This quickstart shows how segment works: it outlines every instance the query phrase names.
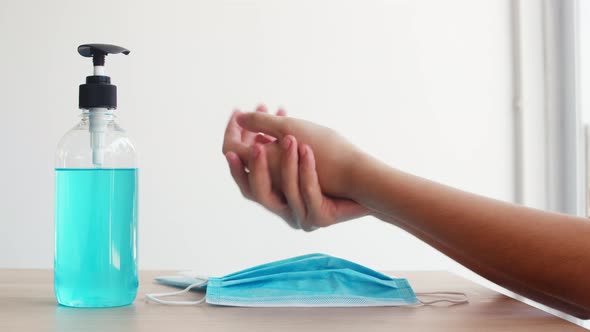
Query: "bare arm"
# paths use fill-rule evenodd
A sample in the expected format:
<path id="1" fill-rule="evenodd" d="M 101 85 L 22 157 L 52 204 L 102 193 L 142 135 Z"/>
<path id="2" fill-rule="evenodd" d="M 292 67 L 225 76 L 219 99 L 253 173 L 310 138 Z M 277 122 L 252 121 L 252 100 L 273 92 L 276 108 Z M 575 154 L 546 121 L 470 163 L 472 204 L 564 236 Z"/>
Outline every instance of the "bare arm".
<path id="1" fill-rule="evenodd" d="M 233 175 L 245 196 L 259 203 L 281 216 L 291 224 L 309 231 L 369 213 L 405 230 L 487 279 L 526 297 L 581 318 L 590 317 L 590 288 L 587 284 L 587 274 L 590 270 L 590 224 L 586 219 L 532 209 L 475 195 L 399 171 L 365 154 L 330 129 L 302 120 L 257 113 L 236 115 L 234 125 L 253 132 L 265 132 L 278 140 L 263 146 L 259 144 L 251 149 L 231 144 L 226 132 L 224 148 Z M 291 148 L 279 148 L 288 140 L 292 140 Z M 250 173 L 243 171 L 246 162 Z M 297 152 L 297 139 L 302 147 Z"/>
<path id="2" fill-rule="evenodd" d="M 590 224 L 586 219 L 527 208 L 471 194 L 393 169 L 367 156 L 351 178 L 358 183 L 351 186 L 351 198 L 372 210 L 379 211 L 376 216 L 409 232 L 485 278 L 526 297 L 581 318 L 587 317 L 590 310 L 590 287 L 587 282 L 590 269 Z"/>

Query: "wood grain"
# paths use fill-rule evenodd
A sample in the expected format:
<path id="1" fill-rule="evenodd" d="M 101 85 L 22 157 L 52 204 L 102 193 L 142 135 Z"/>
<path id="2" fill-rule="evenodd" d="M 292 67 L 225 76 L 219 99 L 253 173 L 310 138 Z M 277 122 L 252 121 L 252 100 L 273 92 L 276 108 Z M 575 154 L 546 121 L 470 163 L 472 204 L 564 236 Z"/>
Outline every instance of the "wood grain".
<path id="1" fill-rule="evenodd" d="M 298 331 L 474 331 L 585 331 L 582 328 L 447 272 L 394 272 L 396 276 L 408 278 L 415 291 L 420 292 L 445 290 L 467 292 L 470 304 L 451 306 L 385 307 L 367 308 L 245 308 L 212 306 L 207 304 L 189 307 L 167 306 L 145 302 L 143 297 L 146 292 L 168 291 L 170 288 L 152 283 L 154 276 L 174 274 L 169 271 L 142 271 L 138 296 L 134 304 L 126 307 L 105 309 L 74 309 L 57 305 L 53 292 L 53 274 L 51 270 L 26 270 L 0 269 L 0 331 L 204 331 L 277 331 L 281 332 Z M 197 292 L 187 296 L 198 297 Z"/>

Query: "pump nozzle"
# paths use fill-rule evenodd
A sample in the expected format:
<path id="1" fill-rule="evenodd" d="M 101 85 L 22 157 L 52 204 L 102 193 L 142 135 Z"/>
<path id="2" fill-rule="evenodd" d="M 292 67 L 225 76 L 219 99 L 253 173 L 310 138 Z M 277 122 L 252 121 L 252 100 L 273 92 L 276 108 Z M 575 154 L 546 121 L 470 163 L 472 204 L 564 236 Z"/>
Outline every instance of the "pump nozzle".
<path id="1" fill-rule="evenodd" d="M 122 47 L 114 45 L 106 44 L 83 44 L 78 47 L 79 54 L 85 57 L 93 57 L 94 75 L 104 75 L 104 69 L 105 59 L 106 55 L 111 54 L 115 54 L 122 53 L 128 55 L 130 51 Z"/>
<path id="2" fill-rule="evenodd" d="M 117 107 L 117 93 L 116 86 L 111 84 L 110 77 L 106 76 L 104 68 L 105 58 L 108 54 L 116 54 L 121 53 L 128 55 L 130 51 L 120 46 L 105 44 L 83 44 L 78 47 L 78 53 L 83 57 L 93 57 L 94 75 L 86 77 L 86 84 L 80 85 L 79 96 L 79 107 L 82 109 L 88 109 L 90 113 L 89 120 L 89 129 L 91 136 L 91 140 L 90 144 L 93 152 L 93 164 L 97 167 L 101 167 L 103 163 L 105 135 L 107 123 L 104 119 L 106 112 Z"/>

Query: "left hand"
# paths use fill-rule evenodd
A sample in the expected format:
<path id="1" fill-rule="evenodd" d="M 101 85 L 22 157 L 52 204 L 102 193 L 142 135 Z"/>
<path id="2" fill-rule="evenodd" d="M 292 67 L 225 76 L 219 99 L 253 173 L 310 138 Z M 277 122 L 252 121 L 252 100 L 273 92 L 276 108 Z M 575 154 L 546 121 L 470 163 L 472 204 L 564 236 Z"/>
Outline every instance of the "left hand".
<path id="1" fill-rule="evenodd" d="M 245 170 L 245 166 L 238 155 L 232 151 L 225 153 L 233 177 L 245 197 L 259 203 L 272 212 L 280 216 L 293 228 L 310 231 L 344 221 L 361 217 L 368 214 L 368 210 L 354 201 L 347 199 L 332 198 L 323 194 L 318 179 L 314 154 L 311 148 L 304 144 L 299 146 L 295 137 L 289 135 L 280 140 L 281 158 L 280 165 L 281 171 L 282 193 L 273 189 L 273 181 L 270 174 L 267 156 L 267 146 L 260 143 L 254 143 L 248 162 L 249 174 Z"/>

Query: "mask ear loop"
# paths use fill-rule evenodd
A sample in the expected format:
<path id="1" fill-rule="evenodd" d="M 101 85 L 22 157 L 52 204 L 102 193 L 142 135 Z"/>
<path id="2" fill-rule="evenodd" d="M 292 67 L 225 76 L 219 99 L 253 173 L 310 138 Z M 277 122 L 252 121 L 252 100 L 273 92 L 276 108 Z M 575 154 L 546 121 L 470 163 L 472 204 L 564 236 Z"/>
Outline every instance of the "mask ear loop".
<path id="1" fill-rule="evenodd" d="M 429 301 L 424 301 L 418 298 L 419 302 L 424 305 L 431 305 L 436 303 L 445 302 L 453 304 L 453 305 L 458 304 L 464 304 L 469 302 L 468 298 L 466 294 L 461 292 L 421 292 L 417 293 L 414 293 L 418 296 L 425 296 L 427 297 L 432 296 L 437 297 L 452 296 Z M 458 299 L 450 298 L 453 296 L 458 296 L 463 298 Z"/>
<path id="2" fill-rule="evenodd" d="M 204 281 L 197 283 L 192 284 L 180 291 L 171 292 L 163 293 L 153 293 L 145 295 L 146 302 L 151 301 L 162 304 L 173 305 L 195 305 L 203 303 L 206 298 L 205 294 L 201 299 L 194 301 L 172 301 L 162 300 L 157 297 L 163 297 L 174 296 L 182 294 L 188 292 L 193 288 L 201 286 L 206 284 L 207 280 Z"/>

